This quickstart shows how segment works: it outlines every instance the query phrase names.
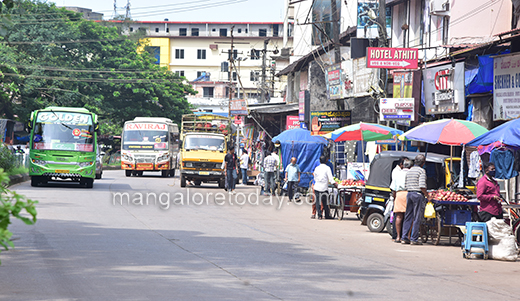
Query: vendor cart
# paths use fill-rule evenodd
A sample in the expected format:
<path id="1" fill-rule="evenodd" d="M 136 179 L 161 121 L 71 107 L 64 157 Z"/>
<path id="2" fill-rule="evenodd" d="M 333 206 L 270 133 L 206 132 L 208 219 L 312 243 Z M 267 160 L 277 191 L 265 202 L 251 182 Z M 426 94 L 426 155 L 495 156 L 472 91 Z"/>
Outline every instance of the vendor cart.
<path id="1" fill-rule="evenodd" d="M 433 201 L 437 217 L 425 219 L 421 225 L 420 234 L 422 242 L 425 243 L 430 239 L 434 245 L 438 245 L 440 242 L 441 236 L 448 236 L 450 246 L 452 243 L 452 235 L 456 234 L 459 239 L 459 243 L 463 238 L 463 234 L 460 229 L 461 226 L 465 226 L 465 222 L 471 222 L 473 212 L 476 212 L 476 208 L 479 204 L 478 200 L 473 199 L 466 202 L 431 200 Z"/>
<path id="2" fill-rule="evenodd" d="M 358 211 L 360 203 L 359 201 L 362 197 L 364 190 L 364 186 L 338 186 L 336 194 L 331 194 L 331 197 L 329 203 L 330 210 L 334 212 L 331 214 L 334 218 L 338 217 L 338 220 L 342 220 L 346 211 L 354 212 L 359 219 Z"/>

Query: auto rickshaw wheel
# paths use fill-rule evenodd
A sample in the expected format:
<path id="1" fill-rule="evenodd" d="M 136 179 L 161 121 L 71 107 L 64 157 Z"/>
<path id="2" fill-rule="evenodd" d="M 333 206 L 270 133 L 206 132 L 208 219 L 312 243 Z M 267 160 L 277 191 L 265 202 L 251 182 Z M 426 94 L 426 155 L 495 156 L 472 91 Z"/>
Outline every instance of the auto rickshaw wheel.
<path id="1" fill-rule="evenodd" d="M 371 232 L 382 232 L 384 228 L 385 224 L 384 222 L 384 218 L 382 214 L 375 212 L 369 215 L 367 219 L 367 226 Z"/>

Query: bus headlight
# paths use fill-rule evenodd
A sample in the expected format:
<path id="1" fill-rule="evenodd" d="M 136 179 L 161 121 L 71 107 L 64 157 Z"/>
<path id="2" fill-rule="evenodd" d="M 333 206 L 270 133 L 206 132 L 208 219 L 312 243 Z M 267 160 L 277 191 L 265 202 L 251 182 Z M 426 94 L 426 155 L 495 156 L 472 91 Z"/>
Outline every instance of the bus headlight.
<path id="1" fill-rule="evenodd" d="M 47 161 L 35 159 L 32 159 L 32 161 L 33 163 L 38 165 L 42 165 L 42 166 L 47 164 Z"/>
<path id="2" fill-rule="evenodd" d="M 86 162 L 82 162 L 78 163 L 79 167 L 87 167 L 93 165 L 93 162 L 92 161 L 88 161 Z"/>
<path id="3" fill-rule="evenodd" d="M 191 162 L 186 162 L 185 165 L 185 167 L 193 167 L 193 163 Z"/>
<path id="4" fill-rule="evenodd" d="M 122 154 L 122 156 L 123 160 L 128 161 L 133 161 L 133 157 L 131 155 L 127 154 Z"/>
<path id="5" fill-rule="evenodd" d="M 157 160 L 158 162 L 163 161 L 167 161 L 169 158 L 169 154 L 163 154 L 163 155 L 157 158 Z"/>

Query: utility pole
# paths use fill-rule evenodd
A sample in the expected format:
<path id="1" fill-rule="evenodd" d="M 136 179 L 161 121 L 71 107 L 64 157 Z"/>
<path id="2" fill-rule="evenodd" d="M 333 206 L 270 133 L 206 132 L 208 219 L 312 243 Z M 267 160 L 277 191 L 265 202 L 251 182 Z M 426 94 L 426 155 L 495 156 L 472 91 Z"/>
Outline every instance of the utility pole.
<path id="1" fill-rule="evenodd" d="M 263 54 L 262 59 L 262 75 L 261 90 L 261 97 L 260 101 L 261 103 L 265 103 L 267 99 L 266 94 L 267 89 L 266 78 L 266 64 L 267 50 L 267 46 L 270 40 L 271 39 L 267 39 L 265 40 L 264 41 L 264 47 L 262 51 Z"/>
<path id="2" fill-rule="evenodd" d="M 341 64 L 341 47 L 339 38 L 340 24 L 340 20 L 339 11 L 336 0 L 331 0 L 332 25 L 334 48 L 334 60 L 335 64 Z M 338 110 L 344 110 L 344 100 L 340 99 L 336 100 Z"/>
<path id="3" fill-rule="evenodd" d="M 234 38 L 233 34 L 234 26 L 232 26 L 230 31 L 231 35 L 231 45 L 230 50 L 228 54 L 229 65 L 228 68 L 228 92 L 229 96 L 228 107 L 228 113 L 230 117 L 232 115 L 231 114 L 230 110 L 232 98 L 232 73 L 234 61 L 233 54 L 234 42 Z"/>

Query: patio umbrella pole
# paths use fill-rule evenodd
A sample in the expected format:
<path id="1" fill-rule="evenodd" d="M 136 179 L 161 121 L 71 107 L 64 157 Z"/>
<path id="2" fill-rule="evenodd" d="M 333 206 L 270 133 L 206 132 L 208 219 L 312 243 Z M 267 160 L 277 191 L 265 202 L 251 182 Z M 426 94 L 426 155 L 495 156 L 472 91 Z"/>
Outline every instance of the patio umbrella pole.
<path id="1" fill-rule="evenodd" d="M 364 179 L 363 178 L 364 182 L 366 180 L 365 177 L 365 171 L 364 167 L 365 161 L 364 140 L 362 136 L 361 139 L 362 137 L 361 141 L 362 155 L 363 166 L 362 167 L 362 172 Z"/>

